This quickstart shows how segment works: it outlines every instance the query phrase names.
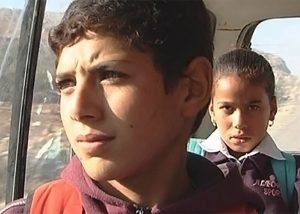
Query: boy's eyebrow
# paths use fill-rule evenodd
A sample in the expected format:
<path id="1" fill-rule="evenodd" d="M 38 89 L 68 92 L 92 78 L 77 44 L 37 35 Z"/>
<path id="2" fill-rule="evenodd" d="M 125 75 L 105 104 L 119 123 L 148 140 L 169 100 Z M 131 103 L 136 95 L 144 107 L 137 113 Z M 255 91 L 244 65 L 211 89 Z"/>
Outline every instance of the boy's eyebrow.
<path id="1" fill-rule="evenodd" d="M 224 104 L 222 105 L 227 104 L 232 104 L 234 102 L 228 101 L 218 101 L 217 104 Z"/>
<path id="2" fill-rule="evenodd" d="M 87 71 L 89 73 L 94 73 L 102 71 L 108 70 L 109 66 L 110 68 L 111 66 L 106 64 L 100 63 L 95 65 L 94 65 L 88 68 Z"/>
<path id="3" fill-rule="evenodd" d="M 89 73 L 95 73 L 110 70 L 118 69 L 119 66 L 125 64 L 129 64 L 132 62 L 129 60 L 122 59 L 118 60 L 113 60 L 102 62 L 99 63 L 91 66 L 85 71 Z"/>
<path id="4" fill-rule="evenodd" d="M 75 71 L 67 70 L 65 71 L 59 71 L 55 72 L 55 79 L 62 79 L 75 75 Z"/>
<path id="5" fill-rule="evenodd" d="M 106 70 L 110 69 L 114 69 L 117 65 L 125 63 L 128 64 L 131 62 L 129 60 L 125 60 L 121 59 L 123 60 L 113 60 L 102 62 L 99 63 L 91 66 L 87 69 L 87 72 L 92 73 Z"/>
<path id="6" fill-rule="evenodd" d="M 128 60 L 111 60 L 109 61 L 101 62 L 97 64 L 90 66 L 87 70 L 86 68 L 86 72 L 93 73 L 106 70 L 113 69 L 119 64 L 124 63 L 128 64 L 131 62 Z M 60 79 L 61 79 L 72 76 L 76 74 L 76 71 L 74 70 L 67 70 L 63 71 L 63 70 L 60 71 L 58 70 L 55 75 L 55 78 Z M 81 67 L 80 72 L 85 71 L 85 69 Z"/>
<path id="7" fill-rule="evenodd" d="M 101 71 L 104 71 L 109 69 L 113 69 L 120 61 L 116 60 L 112 61 L 106 62 L 101 62 L 92 66 L 88 68 L 86 72 L 93 73 Z"/>

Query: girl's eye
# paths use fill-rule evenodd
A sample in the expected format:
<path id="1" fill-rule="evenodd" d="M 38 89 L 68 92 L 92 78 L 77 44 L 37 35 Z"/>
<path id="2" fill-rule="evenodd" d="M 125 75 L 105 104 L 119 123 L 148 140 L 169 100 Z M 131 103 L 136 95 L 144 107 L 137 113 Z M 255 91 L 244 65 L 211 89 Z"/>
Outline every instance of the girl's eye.
<path id="1" fill-rule="evenodd" d="M 106 80 L 116 80 L 121 78 L 127 76 L 127 75 L 121 72 L 110 70 L 104 70 L 100 72 L 100 79 L 101 81 Z"/>
<path id="2" fill-rule="evenodd" d="M 76 83 L 74 80 L 69 79 L 66 79 L 62 80 L 57 80 L 56 82 L 56 86 L 60 92 L 61 92 L 66 89 L 73 87 L 77 84 Z"/>
<path id="3" fill-rule="evenodd" d="M 247 108 L 249 108 L 249 110 L 255 110 L 253 111 L 258 110 L 259 110 L 260 107 L 257 105 L 251 105 Z"/>

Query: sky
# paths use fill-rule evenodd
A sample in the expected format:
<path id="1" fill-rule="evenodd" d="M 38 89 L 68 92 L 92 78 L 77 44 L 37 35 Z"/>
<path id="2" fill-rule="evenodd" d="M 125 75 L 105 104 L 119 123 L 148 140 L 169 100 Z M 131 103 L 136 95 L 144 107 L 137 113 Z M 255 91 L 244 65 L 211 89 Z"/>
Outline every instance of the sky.
<path id="1" fill-rule="evenodd" d="M 268 20 L 258 25 L 251 40 L 253 48 L 261 50 L 265 52 L 271 53 L 281 57 L 286 63 L 289 68 L 293 74 L 300 75 L 300 18 L 289 18 L 287 19 L 278 19 Z"/>
<path id="2" fill-rule="evenodd" d="M 281 57 L 286 63 L 291 72 L 295 74 L 300 75 L 300 18 L 293 18 L 295 19 L 284 20 L 276 19 L 263 22 L 260 24 L 258 26 L 254 33 L 252 40 L 252 48 L 277 55 Z M 72 0 L 47 0 L 46 11 L 64 11 Z M 24 8 L 25 2 L 26 0 L 0 0 L 0 8 L 4 7 L 9 8 Z"/>
<path id="3" fill-rule="evenodd" d="M 48 11 L 64 11 L 72 0 L 47 0 L 46 9 Z M 24 8 L 25 4 L 26 1 L 27 3 L 27 0 L 0 0 L 0 8 Z"/>

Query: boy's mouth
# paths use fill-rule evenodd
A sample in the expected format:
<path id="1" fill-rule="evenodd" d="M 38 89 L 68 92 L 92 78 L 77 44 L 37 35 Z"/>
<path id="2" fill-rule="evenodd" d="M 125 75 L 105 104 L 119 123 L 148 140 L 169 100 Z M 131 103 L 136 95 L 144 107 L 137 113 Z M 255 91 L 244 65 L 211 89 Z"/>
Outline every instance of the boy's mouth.
<path id="1" fill-rule="evenodd" d="M 93 134 L 89 133 L 89 134 L 82 135 L 78 135 L 76 138 L 76 141 L 79 142 L 91 142 L 89 143 L 96 142 L 101 142 L 110 141 L 114 139 L 114 137 L 112 136 L 107 135 L 103 134 Z"/>

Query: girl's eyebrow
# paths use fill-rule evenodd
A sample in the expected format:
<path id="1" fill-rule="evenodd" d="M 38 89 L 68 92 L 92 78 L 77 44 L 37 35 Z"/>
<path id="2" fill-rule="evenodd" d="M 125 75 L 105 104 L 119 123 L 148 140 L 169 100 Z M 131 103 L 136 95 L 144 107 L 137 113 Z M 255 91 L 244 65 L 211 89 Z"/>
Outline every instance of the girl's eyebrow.
<path id="1" fill-rule="evenodd" d="M 256 100 L 251 100 L 250 103 L 252 104 L 261 103 L 262 101 L 258 99 L 254 99 Z"/>
<path id="2" fill-rule="evenodd" d="M 249 102 L 254 103 L 261 103 L 261 100 L 252 100 Z"/>
<path id="3" fill-rule="evenodd" d="M 227 101 L 220 101 L 216 102 L 218 105 L 231 105 L 235 102 Z M 247 104 L 258 104 L 262 103 L 262 101 L 258 99 L 254 99 L 256 100 L 252 100 Z"/>

